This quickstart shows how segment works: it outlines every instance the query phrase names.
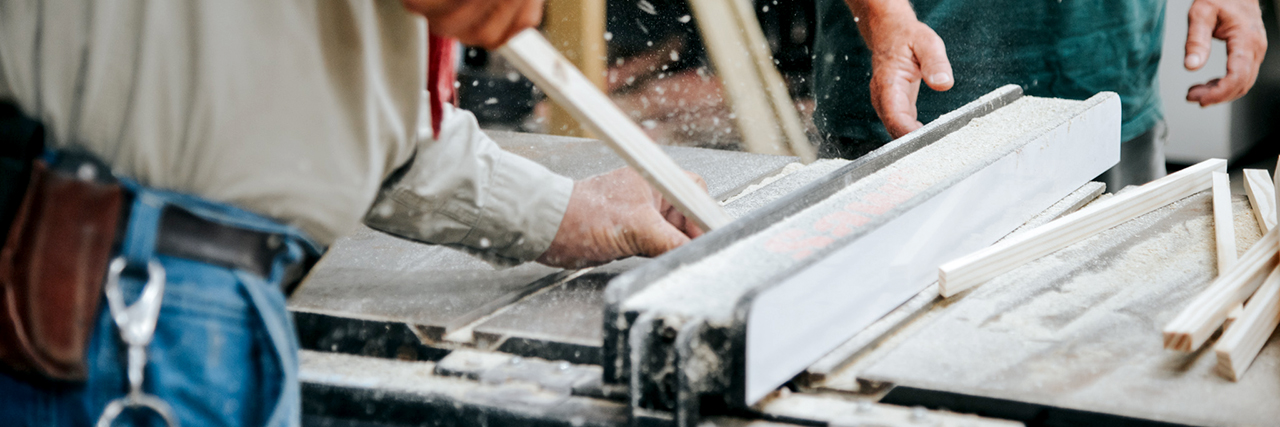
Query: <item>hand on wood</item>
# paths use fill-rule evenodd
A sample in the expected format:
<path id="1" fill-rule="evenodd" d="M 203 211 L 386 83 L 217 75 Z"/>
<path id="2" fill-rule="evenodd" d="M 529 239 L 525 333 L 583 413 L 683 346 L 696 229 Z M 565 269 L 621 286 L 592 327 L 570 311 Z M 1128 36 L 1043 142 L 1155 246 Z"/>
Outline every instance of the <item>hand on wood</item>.
<path id="1" fill-rule="evenodd" d="M 675 248 L 702 234 L 701 230 L 655 190 L 636 172 L 630 168 L 624 168 L 576 182 L 567 210 L 551 246 L 537 261 L 547 265 L 566 268 L 579 268 L 601 264 L 635 255 L 656 256 Z M 697 174 L 688 174 L 705 189 L 705 183 Z"/>
<path id="2" fill-rule="evenodd" d="M 917 118 L 916 100 L 922 79 L 933 90 L 946 91 L 953 87 L 954 81 L 944 42 L 931 28 L 919 21 L 907 0 L 879 2 L 848 0 L 858 24 L 859 30 L 872 54 L 872 77 L 870 85 L 871 102 L 891 137 L 898 138 L 921 127 L 922 123 Z"/>
<path id="3" fill-rule="evenodd" d="M 1189 88 L 1186 101 L 1199 103 L 1202 107 L 1237 99 L 1246 94 L 1255 82 L 1267 48 L 1267 40 L 1258 0 L 1196 0 L 1191 7 L 1188 18 L 1189 27 L 1185 49 L 1185 67 L 1189 70 L 1197 70 L 1204 66 L 1209 56 L 1211 37 L 1226 41 L 1228 58 L 1225 76 Z"/>
<path id="4" fill-rule="evenodd" d="M 411 11 L 424 15 L 427 19 L 430 32 L 438 36 L 454 38 L 467 45 L 482 47 L 489 50 L 498 48 L 520 31 L 534 27 L 541 22 L 543 9 L 543 0 L 401 0 L 405 7 Z"/>

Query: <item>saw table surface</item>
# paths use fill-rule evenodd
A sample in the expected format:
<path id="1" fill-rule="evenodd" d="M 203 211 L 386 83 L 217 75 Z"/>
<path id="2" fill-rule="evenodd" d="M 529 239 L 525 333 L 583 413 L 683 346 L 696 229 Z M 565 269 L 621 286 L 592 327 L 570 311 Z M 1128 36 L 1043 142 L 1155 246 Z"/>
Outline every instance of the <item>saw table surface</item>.
<path id="1" fill-rule="evenodd" d="M 1137 419 L 1189 425 L 1242 426 L 1275 425 L 1280 416 L 1280 340 L 1274 335 L 1239 384 L 1227 380 L 1216 373 L 1211 339 L 1202 350 L 1191 354 L 1162 349 L 1161 328 L 1216 276 L 1211 196 L 1204 192 L 1148 214 L 1010 272 L 954 299 L 940 302 L 825 382 L 829 389 L 855 389 L 853 379 L 895 385 L 884 400 L 891 403 L 947 407 L 952 410 L 1025 420 L 1029 413 L 1057 413 L 1057 419 L 1092 420 L 1084 423 L 1096 426 L 1101 418 L 1114 425 L 1134 423 Z M 1239 253 L 1247 249 L 1260 235 L 1246 200 L 1237 196 L 1233 206 Z"/>

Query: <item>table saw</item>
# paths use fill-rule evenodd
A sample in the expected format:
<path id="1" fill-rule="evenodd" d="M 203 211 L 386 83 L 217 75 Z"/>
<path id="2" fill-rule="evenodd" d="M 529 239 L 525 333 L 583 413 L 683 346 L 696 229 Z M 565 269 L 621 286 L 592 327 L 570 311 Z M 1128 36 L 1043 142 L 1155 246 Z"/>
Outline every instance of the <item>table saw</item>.
<path id="1" fill-rule="evenodd" d="M 1105 199 L 1103 185 L 1088 181 L 1118 159 L 1118 100 L 1105 94 L 1081 102 L 1027 100 L 1017 88 L 1003 88 L 861 159 L 797 164 L 795 158 L 677 147 L 664 148 L 680 166 L 703 176 L 712 195 L 738 220 L 656 259 L 633 258 L 590 269 L 567 271 L 531 264 L 501 270 L 455 250 L 406 241 L 364 228 L 336 242 L 289 300 L 301 342 L 304 423 L 315 425 L 569 425 L 883 426 L 1124 425 L 1271 425 L 1280 419 L 1280 406 L 1264 403 L 1280 396 L 1280 348 L 1274 335 L 1242 381 L 1234 384 L 1214 374 L 1210 352 L 1182 353 L 1162 350 L 1160 328 L 1216 276 L 1211 199 L 1206 191 L 1155 210 L 947 299 L 937 296 L 936 265 Z M 624 165 L 602 144 L 592 140 L 490 131 L 500 146 L 577 180 Z M 1237 247 L 1242 252 L 1261 235 L 1244 198 L 1235 199 Z M 987 156 L 959 137 L 971 134 L 1000 141 Z"/>

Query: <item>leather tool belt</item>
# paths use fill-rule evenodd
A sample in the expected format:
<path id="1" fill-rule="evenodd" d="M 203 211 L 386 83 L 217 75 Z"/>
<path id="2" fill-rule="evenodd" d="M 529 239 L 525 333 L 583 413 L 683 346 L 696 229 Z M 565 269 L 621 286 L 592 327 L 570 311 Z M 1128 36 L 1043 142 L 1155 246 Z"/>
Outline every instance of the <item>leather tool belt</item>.
<path id="1" fill-rule="evenodd" d="M 7 232 L 0 250 L 0 364 L 5 371 L 35 382 L 52 384 L 83 381 L 87 378 L 86 351 L 99 314 L 108 262 L 118 249 L 128 221 L 131 193 L 111 176 L 108 166 L 86 154 L 60 153 L 54 166 L 36 158 L 44 135 L 39 123 L 23 117 L 9 106 L 0 103 L 0 219 L 0 233 Z M 172 205 L 162 210 L 155 251 L 160 254 L 197 261 L 269 277 L 282 247 L 281 236 L 215 223 Z M 296 273 L 310 263 L 287 268 L 285 274 Z"/>
<path id="2" fill-rule="evenodd" d="M 97 318 L 104 274 L 115 238 L 125 197 L 123 189 L 116 183 L 82 179 L 85 175 L 96 172 L 84 168 L 85 174 L 79 175 L 51 169 L 42 160 L 36 160 L 27 188 L 0 254 L 0 360 L 16 373 L 63 381 L 81 381 L 87 377 L 86 348 Z"/>

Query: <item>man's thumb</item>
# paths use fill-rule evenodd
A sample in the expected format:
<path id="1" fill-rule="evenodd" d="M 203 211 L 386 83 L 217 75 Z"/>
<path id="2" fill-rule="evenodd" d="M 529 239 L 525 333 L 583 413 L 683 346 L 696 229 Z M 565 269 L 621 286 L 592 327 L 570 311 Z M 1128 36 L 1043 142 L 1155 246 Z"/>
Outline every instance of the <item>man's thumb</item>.
<path id="1" fill-rule="evenodd" d="M 920 68 L 923 79 L 930 88 L 939 91 L 949 90 L 954 84 L 952 68 L 947 56 L 944 41 L 930 29 L 929 30 L 918 33 L 917 40 L 913 46 L 914 53 L 920 64 Z"/>
<path id="2" fill-rule="evenodd" d="M 650 221 L 648 229 L 637 232 L 637 248 L 640 255 L 648 257 L 655 257 L 689 242 L 690 238 L 665 220 Z"/>

